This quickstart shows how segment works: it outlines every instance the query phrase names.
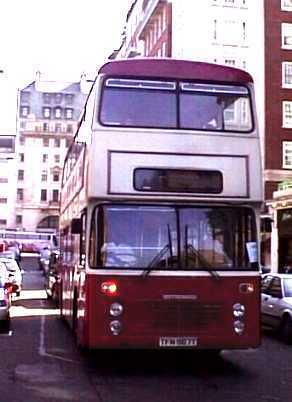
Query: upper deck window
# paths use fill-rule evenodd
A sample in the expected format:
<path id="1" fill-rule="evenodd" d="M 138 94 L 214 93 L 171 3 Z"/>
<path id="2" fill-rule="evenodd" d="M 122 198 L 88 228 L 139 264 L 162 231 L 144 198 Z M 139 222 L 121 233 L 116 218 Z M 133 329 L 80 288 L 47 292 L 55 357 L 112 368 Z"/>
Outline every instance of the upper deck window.
<path id="1" fill-rule="evenodd" d="M 250 132 L 253 126 L 250 97 L 247 87 L 235 85 L 225 85 L 187 82 L 163 81 L 111 78 L 106 80 L 103 89 L 99 118 L 102 125 L 109 126 L 181 129 L 234 132 Z"/>
<path id="2" fill-rule="evenodd" d="M 181 128 L 193 128 L 222 131 L 235 131 L 246 132 L 252 130 L 252 122 L 249 95 L 247 88 L 239 86 L 234 86 L 202 84 L 181 83 L 180 108 L 180 124 Z"/>
<path id="3" fill-rule="evenodd" d="M 176 101 L 175 82 L 169 82 L 147 81 L 112 79 L 108 79 L 105 85 L 102 98 L 102 105 L 100 115 L 101 124 L 112 126 L 147 127 L 157 127 L 174 128 L 177 126 L 176 117 Z"/>

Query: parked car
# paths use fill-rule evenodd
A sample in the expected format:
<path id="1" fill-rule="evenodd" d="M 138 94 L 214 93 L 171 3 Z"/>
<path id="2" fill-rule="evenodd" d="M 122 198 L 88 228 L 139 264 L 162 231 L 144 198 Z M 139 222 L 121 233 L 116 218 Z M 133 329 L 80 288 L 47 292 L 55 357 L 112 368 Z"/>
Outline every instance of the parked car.
<path id="1" fill-rule="evenodd" d="M 22 275 L 23 271 L 20 268 L 17 261 L 15 259 L 2 257 L 0 255 L 0 261 L 4 263 L 8 272 L 9 277 L 9 281 L 11 284 L 12 288 L 12 292 L 16 294 L 16 296 L 20 296 L 20 293 L 22 289 Z"/>
<path id="2" fill-rule="evenodd" d="M 263 275 L 262 279 L 261 312 L 262 321 L 263 325 L 272 329 L 279 331 L 282 338 L 286 343 L 292 343 L 292 275 L 290 274 L 268 273 L 270 274 Z"/>
<path id="3" fill-rule="evenodd" d="M 9 275 L 5 265 L 0 260 L 0 320 L 1 328 L 8 331 L 10 328 L 10 315 L 11 295 L 11 289 L 9 281 Z"/>

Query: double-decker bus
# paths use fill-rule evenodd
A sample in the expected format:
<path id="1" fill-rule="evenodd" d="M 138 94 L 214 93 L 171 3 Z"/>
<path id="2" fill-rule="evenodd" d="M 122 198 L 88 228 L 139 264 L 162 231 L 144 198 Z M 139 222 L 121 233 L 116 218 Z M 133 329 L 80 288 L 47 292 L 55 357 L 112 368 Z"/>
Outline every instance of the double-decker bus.
<path id="1" fill-rule="evenodd" d="M 72 327 L 79 345 L 90 349 L 109 348 L 182 348 L 214 350 L 256 347 L 260 344 L 260 279 L 258 257 L 259 214 L 262 201 L 262 178 L 259 135 L 256 118 L 253 80 L 247 72 L 233 68 L 205 63 L 170 59 L 132 59 L 108 62 L 100 68 L 87 100 L 75 137 L 65 159 L 61 193 L 60 238 L 60 305 L 62 318 Z"/>

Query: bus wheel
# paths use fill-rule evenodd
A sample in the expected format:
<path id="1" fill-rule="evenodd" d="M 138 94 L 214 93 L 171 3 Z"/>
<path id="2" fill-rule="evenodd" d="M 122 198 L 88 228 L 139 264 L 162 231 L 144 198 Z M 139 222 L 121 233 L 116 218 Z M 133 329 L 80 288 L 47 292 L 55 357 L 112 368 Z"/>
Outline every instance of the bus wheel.
<path id="1" fill-rule="evenodd" d="M 281 326 L 281 337 L 284 342 L 288 344 L 291 344 L 292 342 L 292 319 L 289 315 L 285 315 L 283 318 Z"/>

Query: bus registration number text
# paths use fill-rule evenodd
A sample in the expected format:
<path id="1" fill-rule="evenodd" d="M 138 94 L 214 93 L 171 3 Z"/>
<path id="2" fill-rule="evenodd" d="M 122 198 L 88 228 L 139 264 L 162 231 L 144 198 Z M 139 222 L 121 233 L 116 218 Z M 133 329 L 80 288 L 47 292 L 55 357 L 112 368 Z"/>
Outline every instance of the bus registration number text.
<path id="1" fill-rule="evenodd" d="M 197 345 L 197 338 L 195 337 L 160 337 L 159 342 L 159 346 L 162 347 L 196 347 Z"/>

